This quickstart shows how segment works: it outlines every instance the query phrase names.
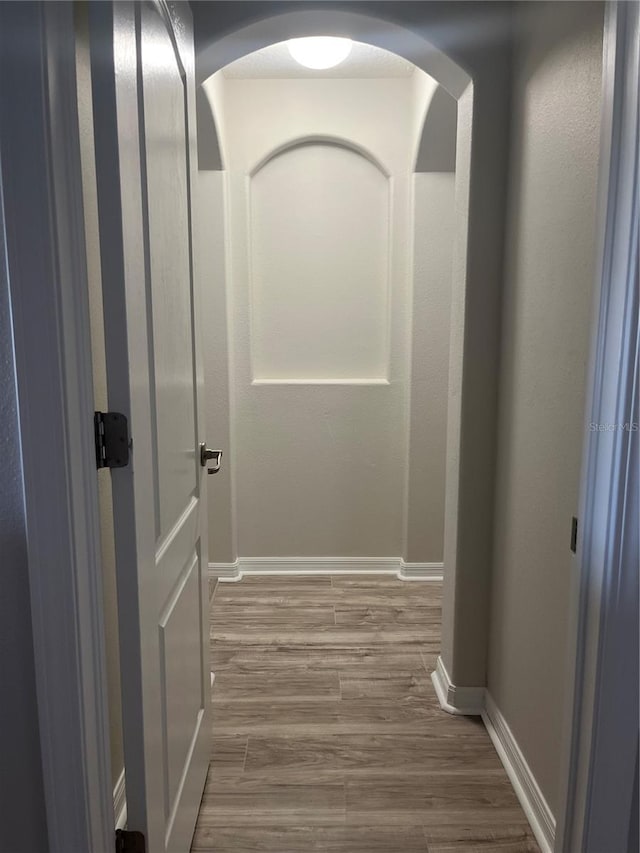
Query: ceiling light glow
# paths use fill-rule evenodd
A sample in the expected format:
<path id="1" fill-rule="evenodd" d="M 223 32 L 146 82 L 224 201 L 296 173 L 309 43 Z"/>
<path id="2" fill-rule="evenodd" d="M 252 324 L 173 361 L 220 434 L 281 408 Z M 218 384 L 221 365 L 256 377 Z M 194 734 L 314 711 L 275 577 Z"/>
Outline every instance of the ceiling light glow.
<path id="1" fill-rule="evenodd" d="M 347 38 L 329 37 L 307 37 L 288 40 L 288 48 L 291 55 L 298 63 L 308 68 L 316 70 L 323 70 L 337 66 L 347 58 L 352 48 L 352 40 Z"/>

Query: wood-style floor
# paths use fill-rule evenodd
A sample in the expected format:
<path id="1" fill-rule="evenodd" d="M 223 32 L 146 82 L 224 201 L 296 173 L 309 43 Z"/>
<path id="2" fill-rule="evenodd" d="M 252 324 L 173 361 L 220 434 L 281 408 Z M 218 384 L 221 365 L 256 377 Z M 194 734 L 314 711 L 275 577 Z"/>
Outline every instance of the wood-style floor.
<path id="1" fill-rule="evenodd" d="M 481 720 L 451 716 L 440 710 L 430 678 L 439 648 L 441 584 L 432 582 L 404 582 L 388 576 L 316 576 L 312 577 L 254 576 L 235 583 L 218 582 L 212 600 L 212 667 L 215 673 L 212 757 L 192 849 L 214 853 L 446 853 L 450 851 L 528 853 L 539 849 Z"/>

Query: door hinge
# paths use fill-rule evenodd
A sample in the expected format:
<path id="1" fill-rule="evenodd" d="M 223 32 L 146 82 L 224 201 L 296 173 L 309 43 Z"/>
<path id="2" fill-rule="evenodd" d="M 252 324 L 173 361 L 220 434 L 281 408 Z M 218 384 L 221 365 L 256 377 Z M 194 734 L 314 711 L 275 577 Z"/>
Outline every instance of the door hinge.
<path id="1" fill-rule="evenodd" d="M 136 831 L 116 829 L 115 848 L 116 853 L 146 853 L 146 849 L 145 838 L 143 833 Z"/>
<path id="2" fill-rule="evenodd" d="M 117 412 L 101 412 L 95 411 L 94 418 L 96 461 L 97 469 L 126 467 L 129 462 L 129 445 L 128 422 L 126 416 Z"/>

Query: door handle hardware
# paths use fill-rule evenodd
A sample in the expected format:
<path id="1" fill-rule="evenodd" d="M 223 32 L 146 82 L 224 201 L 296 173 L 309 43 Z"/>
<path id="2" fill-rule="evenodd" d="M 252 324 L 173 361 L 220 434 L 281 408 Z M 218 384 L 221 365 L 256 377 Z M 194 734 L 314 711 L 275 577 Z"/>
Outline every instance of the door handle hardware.
<path id="1" fill-rule="evenodd" d="M 202 442 L 200 445 L 200 463 L 202 467 L 206 467 L 209 475 L 217 473 L 220 469 L 221 465 L 222 454 L 222 450 L 212 450 L 206 447 L 206 443 Z M 213 462 L 212 468 L 206 466 L 209 461 Z"/>

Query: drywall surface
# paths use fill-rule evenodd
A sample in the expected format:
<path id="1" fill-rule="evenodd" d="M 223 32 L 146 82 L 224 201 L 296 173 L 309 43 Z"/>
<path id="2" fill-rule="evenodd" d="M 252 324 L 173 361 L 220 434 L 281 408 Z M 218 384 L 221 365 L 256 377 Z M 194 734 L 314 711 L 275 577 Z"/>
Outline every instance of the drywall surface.
<path id="1" fill-rule="evenodd" d="M 6 264 L 2 199 L 0 191 L 0 452 L 2 460 L 0 483 L 0 681 L 2 685 L 2 700 L 0 704 L 0 752 L 2 768 L 0 775 L 0 799 L 2 803 L 2 848 L 17 853 L 48 850 L 36 692 L 22 474 L 13 352 L 9 287 Z"/>
<path id="2" fill-rule="evenodd" d="M 364 79 L 241 79 L 215 76 L 204 87 L 214 108 L 225 167 L 228 232 L 227 289 L 229 328 L 228 357 L 219 320 L 212 317 L 216 331 L 207 344 L 208 386 L 217 382 L 221 395 L 209 389 L 209 424 L 225 406 L 224 371 L 229 368 L 232 423 L 231 482 L 211 484 L 221 504 L 232 493 L 236 520 L 224 519 L 220 508 L 210 512 L 212 530 L 224 526 L 224 536 L 211 535 L 211 560 L 223 563 L 241 557 L 290 556 L 403 557 L 408 528 L 405 511 L 408 467 L 412 302 L 412 159 L 415 155 L 416 93 L 412 78 Z M 213 235 L 220 189 L 201 172 L 201 224 Z M 433 546 L 418 537 L 413 548 L 416 561 L 442 561 L 441 509 L 436 507 Z M 442 243 L 453 238 L 435 214 L 441 200 L 436 191 L 419 196 L 426 207 L 433 203 L 431 222 Z M 203 270 L 216 270 L 212 241 L 200 236 Z M 447 365 L 448 337 L 444 336 L 439 363 Z M 444 479 L 432 487 L 444 504 Z M 420 276 L 419 287 L 431 287 L 430 276 Z M 435 452 L 444 454 L 442 442 L 434 441 Z M 233 543 L 234 525 L 238 551 L 229 553 Z M 416 517 L 431 509 L 416 506 Z"/>
<path id="3" fill-rule="evenodd" d="M 76 48 L 76 69 L 78 85 L 78 112 L 83 181 L 83 194 L 90 316 L 95 410 L 108 411 L 107 387 L 99 229 L 95 166 L 89 49 L 86 4 L 78 4 L 76 8 L 77 35 Z M 103 580 L 105 638 L 110 735 L 110 748 L 112 783 L 114 787 L 124 768 L 117 599 L 115 549 L 111 479 L 110 471 L 106 469 L 98 473 L 98 490 Z"/>
<path id="4" fill-rule="evenodd" d="M 359 152 L 339 144 L 320 141 L 298 145 L 273 157 L 251 177 L 249 218 L 251 273 L 251 373 L 254 382 L 319 382 L 388 381 L 388 343 L 390 280 L 390 189 L 388 176 Z"/>
<path id="5" fill-rule="evenodd" d="M 406 345 L 409 226 L 409 154 L 412 93 L 407 80 L 230 80 L 225 81 L 227 139 L 222 144 L 228 170 L 230 230 L 230 294 L 233 332 L 235 415 L 234 419 L 238 548 L 241 557 L 282 556 L 396 557 L 402 550 L 402 498 L 407 453 L 405 415 L 408 367 Z M 321 281 L 312 278 L 317 269 L 300 256 L 298 266 L 289 268 L 286 281 L 268 273 L 278 254 L 288 259 L 302 240 L 314 241 L 301 205 L 283 212 L 288 217 L 299 215 L 294 233 L 278 230 L 279 245 L 257 245 L 265 251 L 255 259 L 256 228 L 267 228 L 269 223 L 256 217 L 266 205 L 278 205 L 278 186 L 269 185 L 268 172 L 290 161 L 292 178 L 297 177 L 301 156 L 312 170 L 307 186 L 300 185 L 302 201 L 324 207 L 338 206 L 345 192 L 352 192 L 355 203 L 364 184 L 374 205 L 367 222 L 341 223 L 342 236 L 330 221 L 319 250 L 335 261 L 334 276 Z M 352 293 L 347 270 L 370 251 L 375 261 L 369 326 L 385 336 L 369 344 L 361 321 L 350 334 L 349 318 L 364 308 L 366 280 Z M 270 369 L 270 354 L 277 363 L 278 353 L 255 351 L 254 334 L 260 340 L 263 300 L 257 287 L 269 288 L 278 315 L 272 318 L 267 343 L 276 350 L 280 343 L 273 326 L 281 322 L 288 350 L 280 356 L 278 373 Z M 330 157 L 347 181 L 347 158 L 360 166 L 353 183 L 341 187 L 330 170 L 321 169 Z M 310 292 L 317 305 L 301 296 L 289 325 L 287 289 Z M 335 335 L 348 359 L 340 371 L 331 362 Z M 319 140 L 290 148 L 259 169 L 264 159 L 293 141 Z M 295 354 L 304 350 L 306 336 L 314 355 L 302 365 Z M 389 176 L 350 146 L 370 152 Z M 314 335 L 314 312 L 319 310 L 326 316 Z M 358 252 L 354 258 L 344 257 L 350 244 Z M 356 347 L 368 347 L 358 361 Z M 254 278 L 254 267 L 266 281 Z M 281 370 L 288 354 L 288 370 Z M 306 313 L 303 330 L 298 325 Z"/>
<path id="6" fill-rule="evenodd" d="M 598 164 L 603 10 L 600 3 L 516 3 L 519 41 L 514 54 L 512 136 L 501 365 L 494 568 L 491 608 L 488 688 L 515 736 L 553 812 L 557 809 L 561 728 L 566 681 L 570 674 L 565 671 L 566 637 L 571 556 L 569 549 L 571 518 L 577 511 L 581 451 L 585 429 L 584 414 L 585 378 L 594 264 L 595 199 Z"/>
<path id="7" fill-rule="evenodd" d="M 455 176 L 453 172 L 433 173 L 426 172 L 414 175 L 414 280 L 412 312 L 410 405 L 409 424 L 409 451 L 407 477 L 406 536 L 404 559 L 408 562 L 441 562 L 443 552 L 446 461 L 451 284 L 453 252 Z"/>
<path id="8" fill-rule="evenodd" d="M 438 84 L 430 75 L 422 73 L 414 73 L 412 78 L 414 106 L 413 104 L 413 112 L 412 131 L 413 149 L 411 154 L 412 168 L 416 172 L 417 166 L 418 154 L 421 144 L 427 116 L 435 94 L 438 89 Z M 455 127 L 453 148 L 455 153 Z M 455 171 L 455 162 L 451 169 Z"/>
<path id="9" fill-rule="evenodd" d="M 226 275 L 225 174 L 219 171 L 198 171 L 194 186 L 194 248 L 195 277 L 201 289 L 203 310 L 205 314 L 203 325 L 206 418 L 208 446 L 223 451 L 221 470 L 216 474 L 208 477 L 209 557 L 212 562 L 233 563 L 237 556 L 234 507 L 234 467 L 231 451 L 231 409 L 230 378 L 229 321 L 227 309 Z"/>

